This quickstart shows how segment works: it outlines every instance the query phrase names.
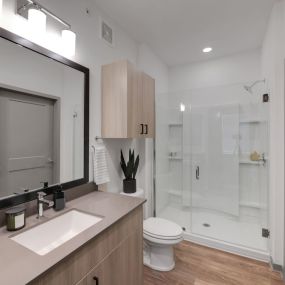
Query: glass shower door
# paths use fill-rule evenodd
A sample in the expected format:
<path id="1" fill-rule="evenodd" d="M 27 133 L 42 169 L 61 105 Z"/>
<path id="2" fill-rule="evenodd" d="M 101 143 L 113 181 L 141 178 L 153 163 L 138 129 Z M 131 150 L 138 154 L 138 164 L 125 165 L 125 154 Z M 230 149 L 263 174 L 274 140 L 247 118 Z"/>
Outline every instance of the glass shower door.
<path id="1" fill-rule="evenodd" d="M 191 130 L 191 140 L 189 144 L 191 148 L 191 159 L 192 195 L 191 199 L 192 209 L 192 232 L 196 234 L 208 236 L 220 239 L 224 239 L 218 234 L 227 232 L 227 225 L 223 219 L 225 217 L 229 217 L 234 218 L 239 216 L 239 114 L 239 108 L 238 104 L 231 104 L 227 105 L 218 105 L 198 107 L 191 106 L 191 119 L 188 126 Z"/>

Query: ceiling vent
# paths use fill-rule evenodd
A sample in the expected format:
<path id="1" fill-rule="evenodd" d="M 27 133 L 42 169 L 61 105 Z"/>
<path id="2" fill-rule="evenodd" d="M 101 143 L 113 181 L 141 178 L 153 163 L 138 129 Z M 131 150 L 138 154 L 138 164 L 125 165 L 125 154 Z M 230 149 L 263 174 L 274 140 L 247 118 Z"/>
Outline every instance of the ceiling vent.
<path id="1" fill-rule="evenodd" d="M 112 27 L 107 23 L 103 20 L 101 20 L 101 32 L 100 36 L 102 40 L 103 40 L 109 45 L 113 47 L 114 47 L 114 31 Z"/>

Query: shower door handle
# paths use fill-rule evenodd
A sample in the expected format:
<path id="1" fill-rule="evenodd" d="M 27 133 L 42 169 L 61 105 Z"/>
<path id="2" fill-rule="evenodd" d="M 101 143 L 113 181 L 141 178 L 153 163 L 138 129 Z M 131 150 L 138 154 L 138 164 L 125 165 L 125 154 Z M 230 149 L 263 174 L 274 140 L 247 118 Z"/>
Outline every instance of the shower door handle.
<path id="1" fill-rule="evenodd" d="M 196 168 L 196 180 L 199 180 L 200 176 L 200 169 L 198 165 Z"/>

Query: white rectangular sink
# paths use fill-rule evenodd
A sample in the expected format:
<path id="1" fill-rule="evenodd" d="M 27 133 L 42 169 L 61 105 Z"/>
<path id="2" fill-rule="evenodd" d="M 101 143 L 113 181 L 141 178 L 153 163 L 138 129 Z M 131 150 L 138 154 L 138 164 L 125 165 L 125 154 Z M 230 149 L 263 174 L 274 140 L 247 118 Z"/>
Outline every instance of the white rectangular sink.
<path id="1" fill-rule="evenodd" d="M 54 218 L 44 223 L 39 225 L 11 238 L 12 240 L 33 251 L 39 255 L 45 255 L 90 227 L 101 221 L 102 217 L 95 216 L 88 214 L 76 210 L 72 210 L 64 214 Z"/>

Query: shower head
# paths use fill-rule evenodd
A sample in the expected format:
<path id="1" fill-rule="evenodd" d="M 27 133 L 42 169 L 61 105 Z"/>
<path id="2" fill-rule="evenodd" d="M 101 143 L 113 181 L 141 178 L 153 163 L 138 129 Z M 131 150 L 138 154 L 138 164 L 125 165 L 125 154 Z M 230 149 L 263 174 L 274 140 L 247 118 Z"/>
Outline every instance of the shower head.
<path id="1" fill-rule="evenodd" d="M 259 83 L 265 83 L 266 81 L 264 78 L 263 80 L 259 80 L 254 82 L 254 83 L 249 86 L 245 85 L 244 88 L 245 90 L 251 94 L 253 94 L 253 87 Z"/>
<path id="2" fill-rule="evenodd" d="M 253 87 L 247 86 L 245 84 L 244 88 L 246 91 L 252 94 L 253 93 L 252 88 Z"/>

